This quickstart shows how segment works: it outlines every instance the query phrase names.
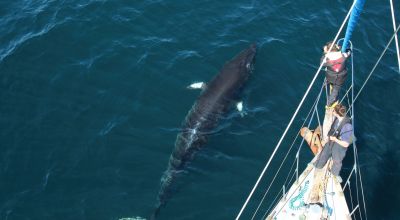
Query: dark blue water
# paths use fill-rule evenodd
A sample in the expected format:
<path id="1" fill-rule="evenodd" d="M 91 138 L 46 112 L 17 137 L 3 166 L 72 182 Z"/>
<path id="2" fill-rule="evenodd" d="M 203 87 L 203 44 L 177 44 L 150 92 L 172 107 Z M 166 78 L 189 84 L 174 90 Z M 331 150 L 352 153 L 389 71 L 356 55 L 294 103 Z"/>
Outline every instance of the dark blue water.
<path id="1" fill-rule="evenodd" d="M 12 220 L 43 219 L 116 219 L 135 216 L 148 217 L 156 201 L 161 175 L 165 169 L 181 124 L 200 92 L 184 88 L 193 82 L 209 80 L 217 73 L 224 63 L 252 42 L 257 42 L 259 49 L 254 73 L 244 91 L 243 98 L 248 115 L 242 118 L 233 110 L 221 123 L 216 134 L 212 135 L 205 149 L 197 154 L 178 183 L 180 189 L 161 212 L 159 219 L 234 219 L 299 102 L 318 66 L 323 44 L 334 37 L 350 6 L 350 1 L 242 1 L 236 0 L 204 1 L 124 1 L 87 0 L 78 1 L 16 0 L 0 1 L 0 219 Z M 400 82 L 394 44 L 357 100 L 355 123 L 358 148 L 369 219 L 397 219 L 400 200 L 400 190 L 396 183 L 400 180 L 399 126 L 400 122 L 399 104 Z M 354 57 L 357 90 L 366 77 L 393 32 L 388 2 L 372 0 L 366 3 L 364 12 L 352 39 L 355 49 Z M 344 173 L 348 173 L 353 165 L 350 157 L 345 160 Z M 311 158 L 310 152 L 304 147 L 302 166 Z M 278 153 L 278 158 L 282 158 L 289 146 L 286 142 Z M 318 88 L 314 87 L 307 105 L 315 98 Z M 305 109 L 295 124 L 299 125 L 304 117 Z M 289 139 L 295 135 L 297 127 L 289 132 Z M 277 184 L 272 192 L 277 193 L 282 185 Z M 262 190 L 254 197 L 260 198 Z M 273 165 L 276 170 L 277 160 Z"/>

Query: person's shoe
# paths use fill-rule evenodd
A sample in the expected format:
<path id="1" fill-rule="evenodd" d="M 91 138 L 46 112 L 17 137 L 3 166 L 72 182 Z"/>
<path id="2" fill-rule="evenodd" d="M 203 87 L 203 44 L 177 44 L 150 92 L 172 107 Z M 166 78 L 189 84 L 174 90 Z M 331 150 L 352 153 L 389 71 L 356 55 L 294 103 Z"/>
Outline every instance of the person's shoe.
<path id="1" fill-rule="evenodd" d="M 338 181 L 336 182 L 342 183 L 343 182 L 342 178 L 338 175 L 333 175 L 333 177 Z"/>
<path id="2" fill-rule="evenodd" d="M 316 205 L 322 208 L 324 207 L 322 203 L 320 202 L 317 202 L 313 203 L 309 203 L 309 205 Z"/>

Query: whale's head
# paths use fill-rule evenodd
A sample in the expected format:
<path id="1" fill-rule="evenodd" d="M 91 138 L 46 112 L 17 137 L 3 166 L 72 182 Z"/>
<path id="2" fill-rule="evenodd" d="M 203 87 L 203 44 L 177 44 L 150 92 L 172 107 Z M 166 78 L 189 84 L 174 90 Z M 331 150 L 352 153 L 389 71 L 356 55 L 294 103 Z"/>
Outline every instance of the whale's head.
<path id="1" fill-rule="evenodd" d="M 241 78 L 247 79 L 251 73 L 255 62 L 256 52 L 257 51 L 256 44 L 252 43 L 248 48 L 244 50 L 235 58 L 236 62 L 235 62 L 239 71 L 238 73 L 241 75 Z"/>
<path id="2" fill-rule="evenodd" d="M 257 50 L 256 45 L 254 42 L 249 48 L 244 51 L 243 50 L 244 56 L 244 63 L 246 68 L 250 73 L 252 69 L 255 62 L 256 50 Z"/>

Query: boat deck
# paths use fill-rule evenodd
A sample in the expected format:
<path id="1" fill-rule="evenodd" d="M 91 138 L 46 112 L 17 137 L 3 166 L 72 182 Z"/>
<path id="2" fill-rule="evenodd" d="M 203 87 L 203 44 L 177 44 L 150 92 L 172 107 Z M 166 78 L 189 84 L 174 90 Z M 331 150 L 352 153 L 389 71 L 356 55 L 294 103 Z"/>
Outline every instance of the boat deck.
<path id="1" fill-rule="evenodd" d="M 330 160 L 325 167 L 319 171 L 310 163 L 300 176 L 297 183 L 295 182 L 286 193 L 268 216 L 265 220 L 315 220 L 327 219 L 344 220 L 351 219 L 348 207 L 340 184 L 330 173 L 328 168 L 331 163 Z M 313 161 L 318 157 L 316 156 Z"/>

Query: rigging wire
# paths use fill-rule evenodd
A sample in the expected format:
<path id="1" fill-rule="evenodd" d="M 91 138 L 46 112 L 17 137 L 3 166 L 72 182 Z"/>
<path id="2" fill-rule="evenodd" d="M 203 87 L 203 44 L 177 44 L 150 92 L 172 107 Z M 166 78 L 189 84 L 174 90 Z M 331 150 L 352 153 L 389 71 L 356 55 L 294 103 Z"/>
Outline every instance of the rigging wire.
<path id="1" fill-rule="evenodd" d="M 362 192 L 361 190 L 362 196 L 364 209 L 364 213 L 366 220 L 368 219 L 367 214 L 366 204 L 365 199 L 363 186 L 362 177 L 360 166 L 358 165 L 357 167 L 360 180 L 361 186 L 361 188 Z M 359 161 L 358 158 L 358 152 L 356 151 L 357 152 L 356 157 L 357 157 L 357 161 Z"/>
<path id="2" fill-rule="evenodd" d="M 316 109 L 316 115 L 318 123 L 318 126 L 322 129 L 321 123 L 318 111 Z M 316 107 L 315 106 L 315 108 L 316 108 Z"/>
<path id="3" fill-rule="evenodd" d="M 307 126 L 309 128 L 311 124 L 312 120 L 314 116 L 314 112 L 315 114 L 316 112 L 318 117 L 318 113 L 317 106 L 319 102 L 323 89 L 324 85 L 326 88 L 327 83 L 326 79 L 325 79 L 319 94 L 316 100 L 314 107 L 315 108 L 313 113 L 310 119 L 310 121 Z M 301 149 L 304 142 L 304 138 L 303 138 L 301 143 L 297 152 L 297 160 L 298 161 L 299 161 L 299 153 Z M 298 167 L 297 168 L 297 177 L 298 175 Z M 302 128 L 304 126 L 303 124 Z M 297 162 L 297 166 L 298 164 L 298 162 Z M 312 110 L 313 106 L 311 109 Z"/>
<path id="4" fill-rule="evenodd" d="M 299 187 L 301 187 L 303 183 L 307 178 L 310 175 L 311 171 L 315 169 L 314 165 L 311 169 L 303 179 L 298 185 L 289 197 L 289 198 L 293 198 L 292 197 Z M 278 215 L 282 210 L 285 206 L 286 204 L 289 200 L 290 199 L 286 199 L 286 200 L 282 206 L 275 214 L 276 215 Z"/>
<path id="5" fill-rule="evenodd" d="M 396 33 L 396 25 L 394 11 L 393 5 L 393 1 L 391 0 L 390 1 L 391 11 L 393 27 L 393 29 Z M 397 55 L 398 62 L 399 68 L 399 74 L 400 72 L 400 58 L 399 45 L 398 41 L 397 34 L 395 34 L 395 39 Z"/>
<path id="6" fill-rule="evenodd" d="M 354 171 L 355 173 L 356 166 L 357 168 L 356 164 L 354 164 L 352 169 L 346 181 L 344 186 L 342 187 L 344 191 L 346 188 L 348 183 L 349 185 L 350 183 L 350 179 L 353 174 Z"/>
<path id="7" fill-rule="evenodd" d="M 351 101 L 352 104 L 348 106 L 352 106 L 351 109 L 352 123 L 353 129 L 352 133 L 353 139 L 353 152 L 354 162 L 354 166 L 358 167 L 357 152 L 357 148 L 354 131 L 355 125 L 355 117 L 354 112 L 355 114 L 354 105 L 354 51 L 351 57 L 351 67 L 352 73 L 351 82 L 352 86 L 351 95 L 352 100 Z M 356 193 L 357 205 L 361 204 L 360 203 L 359 198 L 359 185 L 357 175 L 357 170 L 355 170 L 356 178 Z M 361 209 L 359 209 L 358 208 L 361 219 L 362 219 Z M 352 44 L 351 47 L 351 48 L 353 52 Z"/>
<path id="8" fill-rule="evenodd" d="M 312 87 L 318 75 L 322 68 L 323 64 L 326 60 L 326 56 L 323 61 L 320 65 L 309 86 L 306 91 L 295 112 L 292 117 L 283 134 L 277 144 L 267 163 L 261 173 L 250 193 L 238 214 L 235 220 L 239 220 L 240 217 L 243 211 L 246 207 L 254 192 L 260 182 L 273 158 L 275 155 L 288 131 L 304 101 Z M 337 41 L 338 37 L 350 15 L 350 14 L 353 9 L 355 5 L 356 1 L 354 1 L 341 26 L 333 41 L 333 43 Z M 333 45 L 335 44 L 332 44 L 328 51 L 329 53 L 332 49 Z"/>
<path id="9" fill-rule="evenodd" d="M 273 178 L 267 189 L 265 194 L 264 195 L 251 219 L 255 219 L 254 218 L 263 202 L 265 198 L 273 184 L 282 167 L 291 151 L 296 141 L 299 136 L 299 132 L 298 132 L 288 151 L 285 156 Z M 310 118 L 310 121 L 308 125 L 309 128 L 311 123 L 315 112 L 317 111 L 316 107 L 321 96 L 324 87 L 324 83 L 321 88 L 318 96 L 316 100 L 312 106 L 308 114 L 301 127 L 304 127 L 305 124 L 308 119 L 308 118 L 310 115 L 312 111 L 313 113 Z M 301 145 L 304 141 L 304 138 L 301 143 Z"/>
<path id="10" fill-rule="evenodd" d="M 354 209 L 353 197 L 352 194 L 351 185 L 350 181 L 348 182 L 350 197 L 351 205 L 351 209 Z"/>
<path id="11" fill-rule="evenodd" d="M 350 109 L 350 106 L 346 113 L 351 109 L 353 109 L 354 104 L 357 99 L 363 90 L 365 86 L 374 72 L 376 68 L 380 62 L 390 45 L 397 34 L 400 28 L 400 26 L 399 24 L 396 30 L 387 44 L 377 61 L 367 77 L 364 81 L 364 82 L 357 94 L 352 101 L 352 104 Z M 363 186 L 362 182 L 360 181 L 361 185 L 362 198 L 363 198 L 364 213 L 367 220 L 367 212 L 365 202 L 365 198 L 364 193 Z M 359 169 L 359 165 L 356 170 L 356 175 L 360 176 L 360 179 L 361 180 L 360 167 Z M 354 144 L 356 159 L 356 161 L 358 161 L 358 157 L 357 152 L 356 145 Z M 358 184 L 357 182 L 356 187 Z M 357 177 L 356 180 L 358 179 Z"/>
<path id="12" fill-rule="evenodd" d="M 378 60 L 375 64 L 373 68 L 369 74 L 367 78 L 364 82 L 354 99 L 354 103 L 355 102 L 365 86 L 368 81 L 375 70 L 377 66 L 381 60 L 383 56 L 386 52 L 389 47 L 389 46 L 393 40 L 400 28 L 400 25 L 399 25 L 396 30 L 395 32 L 392 36 L 385 48 L 381 54 Z"/>
<path id="13" fill-rule="evenodd" d="M 336 210 L 337 210 L 335 206 L 335 201 L 336 200 L 332 199 L 333 206 L 333 210 L 335 213 L 335 220 L 337 215 L 336 214 Z M 334 181 L 333 183 L 333 178 L 331 178 L 331 183 L 333 187 Z M 326 198 L 326 188 L 325 190 L 325 194 L 324 194 Z M 324 212 L 321 212 L 321 216 L 323 213 Z"/>
<path id="14" fill-rule="evenodd" d="M 383 51 L 372 69 L 361 87 L 357 94 L 352 101 L 352 105 L 351 108 L 353 111 L 354 104 L 357 99 L 363 90 L 365 86 L 369 80 L 371 76 L 374 72 L 376 68 L 380 62 L 387 50 L 395 37 L 400 28 L 400 25 L 398 25 L 398 26 L 388 43 Z M 356 171 L 356 182 L 358 179 L 357 175 L 358 177 L 359 175 L 360 180 L 362 197 L 363 201 L 364 214 L 367 220 L 367 211 L 366 207 L 365 198 L 363 187 L 362 179 L 361 170 L 359 166 L 357 166 Z M 356 145 L 354 143 L 355 154 L 356 160 L 358 164 L 358 157 Z M 356 187 L 358 184 L 357 182 Z"/>
<path id="15" fill-rule="evenodd" d="M 269 207 L 268 210 L 267 210 L 262 218 L 263 219 L 265 219 L 270 210 L 275 203 L 274 201 Z M 293 180 L 295 176 L 296 172 L 293 172 L 292 176 L 288 183 L 291 183 Z M 282 193 L 283 189 L 284 188 L 282 188 L 275 199 L 276 201 L 276 199 L 280 194 L 281 191 Z M 294 163 L 293 162 L 291 170 L 293 168 L 295 163 Z M 289 175 L 286 177 L 289 177 L 290 173 Z M 286 179 L 285 184 L 287 180 L 288 179 Z M 293 161 L 295 162 L 295 160 Z M 283 196 L 282 197 L 283 199 Z"/>
<path id="16" fill-rule="evenodd" d="M 355 97 L 353 96 L 352 104 L 349 108 L 346 113 L 348 113 L 350 109 L 354 112 L 354 104 L 357 99 L 363 90 L 365 86 L 374 72 L 376 68 L 380 62 L 390 45 L 397 35 L 398 32 L 400 28 L 400 24 L 398 26 L 381 54 L 374 66 L 368 75 L 363 84 L 358 92 Z M 365 199 L 363 187 L 363 185 L 361 181 L 361 170 L 359 166 L 357 166 L 356 171 L 356 175 L 360 177 L 361 189 L 363 201 L 364 210 L 364 214 L 367 220 L 367 213 Z M 356 160 L 357 165 L 358 164 L 358 160 L 357 149 L 355 142 L 353 144 Z M 360 213 L 360 215 L 362 219 L 362 215 Z M 358 178 L 356 178 L 357 182 Z M 357 187 L 358 183 L 356 183 Z M 358 194 L 358 190 L 357 188 L 357 192 Z M 352 119 L 354 119 L 353 116 Z"/>
<path id="17" fill-rule="evenodd" d="M 356 188 L 356 195 L 357 205 L 361 204 L 360 203 L 359 196 L 360 198 L 359 194 L 359 190 L 360 191 L 358 187 L 359 186 L 358 177 L 358 171 L 356 168 L 355 172 Z M 357 165 L 358 168 L 358 162 L 356 154 L 357 152 L 355 145 L 354 148 L 355 152 L 354 156 L 355 162 Z M 358 213 L 359 213 L 361 219 L 363 219 L 362 216 L 361 211 L 362 210 L 358 209 Z"/>

